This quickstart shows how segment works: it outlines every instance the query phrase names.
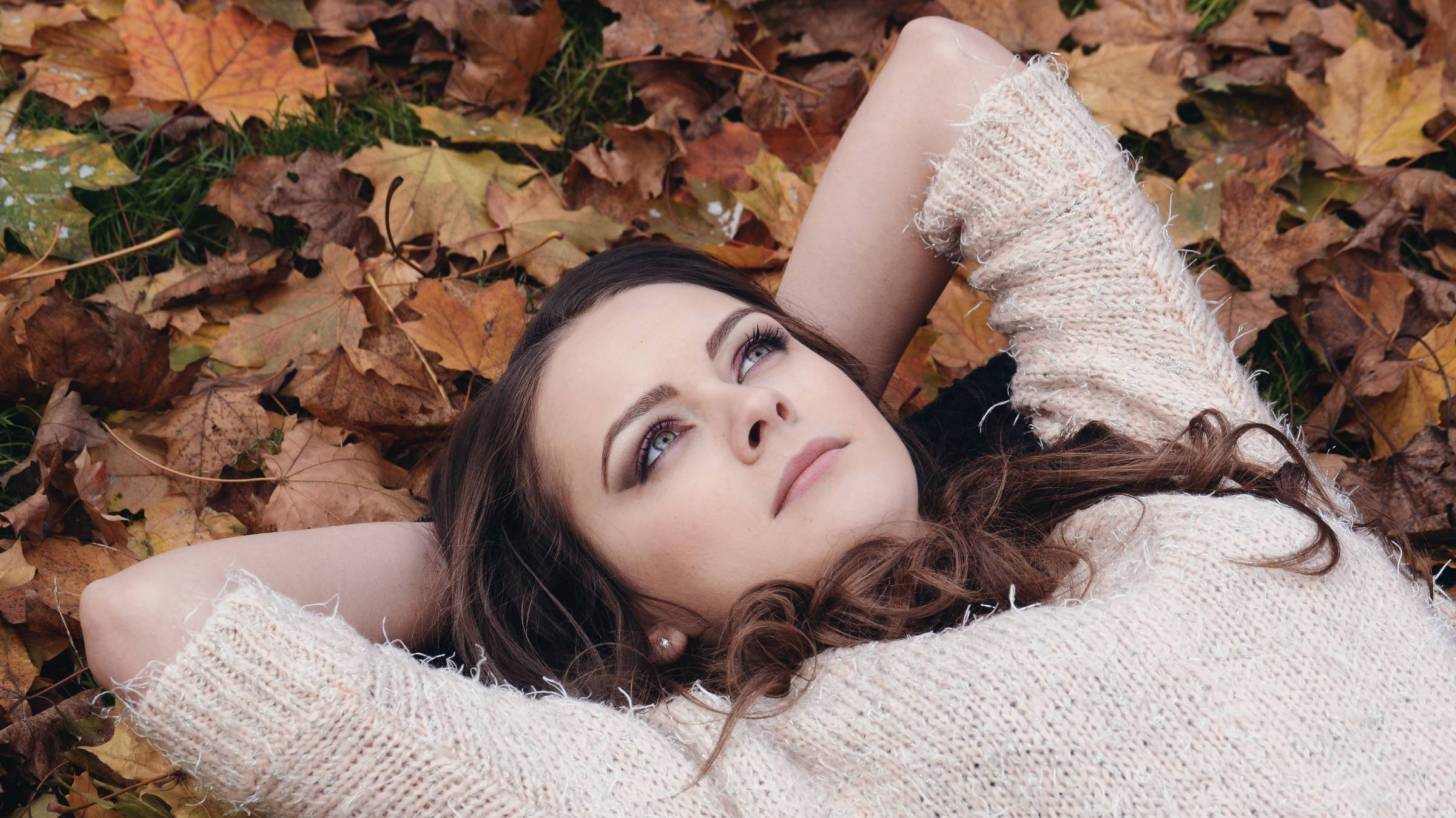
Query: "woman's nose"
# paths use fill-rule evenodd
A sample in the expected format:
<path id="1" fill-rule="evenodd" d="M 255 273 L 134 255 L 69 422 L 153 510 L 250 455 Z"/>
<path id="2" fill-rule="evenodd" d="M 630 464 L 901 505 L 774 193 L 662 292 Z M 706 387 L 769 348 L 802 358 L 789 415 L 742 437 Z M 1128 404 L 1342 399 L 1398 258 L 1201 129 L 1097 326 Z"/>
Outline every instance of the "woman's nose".
<path id="1" fill-rule="evenodd" d="M 743 396 L 731 436 L 736 452 L 746 462 L 750 462 L 761 455 L 769 437 L 775 434 L 778 426 L 794 419 L 794 411 L 787 398 L 775 390 L 760 388 L 751 388 L 751 394 Z"/>

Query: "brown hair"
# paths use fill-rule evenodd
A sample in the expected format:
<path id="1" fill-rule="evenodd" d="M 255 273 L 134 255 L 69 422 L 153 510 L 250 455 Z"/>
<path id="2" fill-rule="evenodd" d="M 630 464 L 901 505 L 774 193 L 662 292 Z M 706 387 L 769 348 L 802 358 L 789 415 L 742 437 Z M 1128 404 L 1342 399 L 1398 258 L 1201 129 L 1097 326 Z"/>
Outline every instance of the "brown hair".
<path id="1" fill-rule="evenodd" d="M 1247 422 L 1234 428 L 1214 409 L 1193 416 L 1181 436 L 1158 447 L 1147 446 L 1096 422 L 1041 451 L 993 452 L 959 464 L 941 465 L 907 427 L 881 406 L 881 411 L 906 443 L 915 464 L 927 533 L 913 540 L 877 538 L 856 544 L 817 583 L 767 582 L 737 600 L 713 645 L 695 638 L 680 661 L 664 667 L 651 661 L 645 626 L 634 613 L 633 598 L 571 525 L 561 498 L 540 480 L 527 423 L 543 367 L 564 327 L 580 313 L 617 292 L 652 283 L 686 282 L 724 293 L 772 315 L 798 340 L 864 386 L 866 368 L 814 327 L 787 313 L 754 281 L 696 251 L 647 241 L 598 254 L 564 276 L 529 323 L 502 377 L 473 402 L 456 423 L 429 480 L 430 508 L 448 567 L 448 645 L 482 667 L 482 679 L 530 690 L 554 689 L 617 705 L 650 704 L 678 694 L 708 707 L 690 691 L 695 682 L 733 701 L 716 745 L 698 773 L 700 780 L 721 753 L 736 721 L 762 696 L 785 697 L 805 661 L 823 650 L 952 627 L 1010 604 L 1029 605 L 1048 599 L 1079 562 L 1088 562 L 1088 587 L 1096 570 L 1082 552 L 1050 538 L 1057 525 L 1074 513 L 1113 495 L 1189 492 L 1216 496 L 1246 494 L 1275 500 L 1308 515 L 1319 528 L 1314 542 L 1290 556 L 1245 565 L 1323 576 L 1336 566 L 1341 554 L 1334 530 L 1309 504 L 1335 506 L 1294 442 L 1273 426 Z M 1255 430 L 1273 436 L 1291 457 L 1273 472 L 1240 461 L 1238 439 Z M 1429 559 L 1414 550 L 1403 534 L 1362 523 L 1399 543 L 1405 564 L 1417 567 L 1434 595 Z M 1329 562 L 1314 571 L 1301 567 L 1325 547 Z"/>

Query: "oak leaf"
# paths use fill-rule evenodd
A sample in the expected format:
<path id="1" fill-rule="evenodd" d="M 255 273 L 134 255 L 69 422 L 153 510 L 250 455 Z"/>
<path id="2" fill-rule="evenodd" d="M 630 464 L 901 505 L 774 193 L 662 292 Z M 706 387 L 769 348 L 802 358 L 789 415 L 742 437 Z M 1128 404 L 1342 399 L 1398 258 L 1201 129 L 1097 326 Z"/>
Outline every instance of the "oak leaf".
<path id="1" fill-rule="evenodd" d="M 413 521 L 423 512 L 423 505 L 402 488 L 407 482 L 409 472 L 385 460 L 374 447 L 366 443 L 345 443 L 344 431 L 290 415 L 285 418 L 280 452 L 263 456 L 263 471 L 278 481 L 259 518 L 265 530 L 292 530 L 375 521 Z"/>
<path id="2" fill-rule="evenodd" d="M 517 186 L 538 173 L 534 168 L 508 163 L 489 149 L 469 154 L 432 145 L 413 147 L 382 139 L 380 148 L 365 148 L 346 160 L 344 167 L 373 181 L 375 195 L 366 213 L 386 236 L 385 206 L 391 181 L 398 175 L 404 180 L 393 196 L 388 224 L 396 243 L 433 233 L 449 250 L 475 258 L 484 258 L 502 244 L 499 228 L 487 213 L 485 205 L 486 187 L 493 181 L 504 181 Z"/>
<path id="3" fill-rule="evenodd" d="M 23 130 L 6 135 L 0 142 L 0 233 L 9 228 L 35 255 L 49 251 L 49 256 L 78 260 L 93 255 L 89 239 L 90 212 L 72 197 L 71 188 L 99 190 L 135 181 L 138 177 L 113 154 L 112 147 L 89 136 L 50 129 L 38 131 Z"/>
<path id="4" fill-rule="evenodd" d="M 143 98 L 196 104 L 219 122 L 235 121 L 238 128 L 251 116 L 270 122 L 276 112 L 278 116 L 312 114 L 303 96 L 323 97 L 329 90 L 325 69 L 304 67 L 293 50 L 293 31 L 277 23 L 264 24 L 244 10 L 232 5 L 208 20 L 185 13 L 172 0 L 130 0 L 114 25 L 128 51 L 133 82 L 132 94 Z"/>
<path id="5" fill-rule="evenodd" d="M 295 272 L 282 284 L 266 291 L 253 303 L 259 314 L 240 315 L 233 319 L 227 332 L 212 349 L 211 358 L 234 367 L 259 369 L 266 373 L 276 372 L 298 357 L 309 352 L 326 352 L 340 346 L 357 346 L 367 322 L 363 306 L 353 292 L 364 283 L 358 261 L 349 250 L 337 245 L 328 245 L 323 254 L 323 270 L 311 280 Z"/>
<path id="6" fill-rule="evenodd" d="M 1442 111 L 1440 64 L 1418 67 L 1408 60 L 1397 66 L 1395 55 L 1362 36 L 1342 54 L 1325 62 L 1325 84 L 1315 82 L 1290 69 L 1285 82 L 1319 119 L 1310 130 L 1329 142 L 1350 165 L 1381 166 L 1391 159 L 1415 158 L 1440 148 L 1422 134 L 1422 126 Z"/>
<path id="7" fill-rule="evenodd" d="M 533 278 L 549 286 L 555 284 L 566 271 L 586 261 L 588 252 L 602 252 L 626 229 L 589 205 L 575 210 L 567 210 L 545 177 L 536 177 L 520 189 L 497 183 L 487 189 L 487 205 L 490 216 L 504 231 L 507 250 L 513 257 L 521 257 L 520 263 Z M 546 238 L 554 232 L 562 234 L 559 238 Z"/>
<path id="8" fill-rule="evenodd" d="M 416 297 L 407 303 L 422 319 L 405 323 L 401 326 L 421 347 L 439 355 L 444 366 L 453 370 L 474 372 L 489 380 L 496 380 L 504 373 L 511 351 L 523 333 L 526 325 L 525 300 L 511 280 L 500 280 L 482 287 L 454 279 L 426 279 L 420 284 Z"/>

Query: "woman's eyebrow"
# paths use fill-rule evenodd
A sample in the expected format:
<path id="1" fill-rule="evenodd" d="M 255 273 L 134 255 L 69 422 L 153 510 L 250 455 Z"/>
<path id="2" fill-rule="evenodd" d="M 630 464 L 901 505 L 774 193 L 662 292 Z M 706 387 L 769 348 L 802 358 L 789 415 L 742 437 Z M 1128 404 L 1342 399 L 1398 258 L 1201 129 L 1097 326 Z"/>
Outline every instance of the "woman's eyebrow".
<path id="1" fill-rule="evenodd" d="M 650 389 L 632 403 L 612 425 L 604 437 L 601 460 L 602 484 L 604 492 L 608 492 L 607 466 L 612 443 L 621 430 L 660 403 L 679 394 L 670 384 L 662 383 Z M 758 311 L 754 306 L 738 308 L 731 312 L 718 324 L 705 343 L 705 350 L 709 359 L 715 358 L 723 342 L 734 327 L 743 317 Z"/>

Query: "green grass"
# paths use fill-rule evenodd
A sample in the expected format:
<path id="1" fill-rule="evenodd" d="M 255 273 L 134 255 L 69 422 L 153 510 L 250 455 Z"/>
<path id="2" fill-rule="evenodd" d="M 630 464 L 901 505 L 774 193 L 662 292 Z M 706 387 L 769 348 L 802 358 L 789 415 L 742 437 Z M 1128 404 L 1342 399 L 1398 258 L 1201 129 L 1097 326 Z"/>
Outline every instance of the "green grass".
<path id="1" fill-rule="evenodd" d="M 564 136 L 564 150 L 537 158 L 554 174 L 565 168 L 573 151 L 604 138 L 604 127 L 610 123 L 634 123 L 646 117 L 645 108 L 634 116 L 629 66 L 622 66 L 601 70 L 595 66 L 606 59 L 602 54 L 602 29 L 616 19 L 616 15 L 598 3 L 568 0 L 560 5 L 567 20 L 560 49 L 545 67 L 532 78 L 527 113 L 542 119 Z"/>
<path id="2" fill-rule="evenodd" d="M 32 447 L 40 418 L 34 410 L 22 404 L 0 405 L 0 474 L 4 473 L 28 455 Z M 11 507 L 25 498 L 23 493 L 15 491 L 17 485 L 13 482 L 0 490 L 0 509 Z"/>

